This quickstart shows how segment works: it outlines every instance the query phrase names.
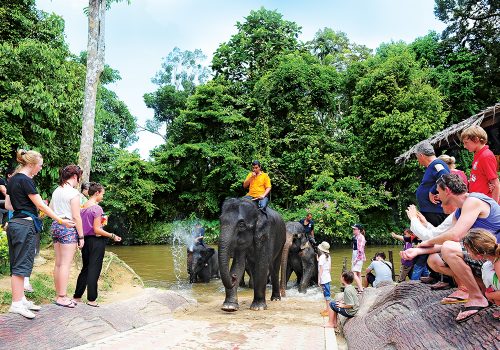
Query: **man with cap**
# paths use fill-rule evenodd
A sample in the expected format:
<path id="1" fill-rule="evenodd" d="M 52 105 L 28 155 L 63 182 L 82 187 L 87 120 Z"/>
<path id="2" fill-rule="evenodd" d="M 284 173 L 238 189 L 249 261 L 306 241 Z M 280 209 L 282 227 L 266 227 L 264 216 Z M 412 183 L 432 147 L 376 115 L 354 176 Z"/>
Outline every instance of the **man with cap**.
<path id="1" fill-rule="evenodd" d="M 258 206 L 263 212 L 267 206 L 268 200 L 267 196 L 271 189 L 271 182 L 268 174 L 262 171 L 260 162 L 257 160 L 252 161 L 252 170 L 247 176 L 243 183 L 243 187 L 249 189 L 248 193 L 243 197 L 245 198 L 258 201 Z"/>

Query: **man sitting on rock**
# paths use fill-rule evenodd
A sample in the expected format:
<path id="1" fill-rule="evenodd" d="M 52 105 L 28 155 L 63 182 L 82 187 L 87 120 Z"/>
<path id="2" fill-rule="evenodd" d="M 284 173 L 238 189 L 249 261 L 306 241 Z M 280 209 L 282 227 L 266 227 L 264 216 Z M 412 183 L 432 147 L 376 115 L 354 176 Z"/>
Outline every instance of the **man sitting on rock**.
<path id="1" fill-rule="evenodd" d="M 429 258 L 428 263 L 435 270 L 455 278 L 459 288 L 453 293 L 440 302 L 444 304 L 465 303 L 465 306 L 455 319 L 459 323 L 472 317 L 481 310 L 488 306 L 488 301 L 481 292 L 481 270 L 482 262 L 469 257 L 461 242 L 470 228 L 483 228 L 493 233 L 496 237 L 498 242 L 500 234 L 500 206 L 488 196 L 478 193 L 467 193 L 466 185 L 456 174 L 447 174 L 437 180 L 439 198 L 443 204 L 453 204 L 458 208 L 453 219 L 453 225 L 450 229 L 438 236 L 422 242 L 419 247 L 404 251 L 402 255 L 406 258 L 411 258 L 417 255 L 433 253 Z"/>
<path id="2" fill-rule="evenodd" d="M 369 284 L 376 288 L 380 283 L 385 281 L 392 282 L 392 266 L 390 262 L 386 262 L 385 259 L 386 257 L 384 252 L 379 252 L 375 255 L 374 262 L 373 260 L 366 270 L 365 287 L 368 287 Z M 375 275 L 372 274 L 372 271 L 374 271 Z"/>

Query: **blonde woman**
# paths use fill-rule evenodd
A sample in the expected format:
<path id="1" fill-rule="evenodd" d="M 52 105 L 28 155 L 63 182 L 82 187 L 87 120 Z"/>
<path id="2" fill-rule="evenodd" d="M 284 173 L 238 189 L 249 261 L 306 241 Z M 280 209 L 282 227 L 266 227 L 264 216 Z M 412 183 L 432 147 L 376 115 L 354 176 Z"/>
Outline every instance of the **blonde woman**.
<path id="1" fill-rule="evenodd" d="M 15 173 L 9 180 L 7 185 L 6 208 L 14 212 L 7 229 L 7 234 L 9 249 L 12 296 L 12 302 L 9 312 L 19 314 L 27 318 L 34 318 L 35 314 L 31 311 L 37 311 L 42 308 L 25 298 L 24 291 L 24 277 L 29 277 L 32 271 L 35 254 L 35 234 L 41 231 L 41 221 L 38 217 L 38 209 L 59 223 L 67 227 L 75 226 L 74 222 L 60 217 L 44 203 L 36 188 L 33 178 L 42 169 L 43 161 L 41 154 L 35 151 L 27 151 L 22 149 L 17 152 L 17 161 L 19 165 Z"/>

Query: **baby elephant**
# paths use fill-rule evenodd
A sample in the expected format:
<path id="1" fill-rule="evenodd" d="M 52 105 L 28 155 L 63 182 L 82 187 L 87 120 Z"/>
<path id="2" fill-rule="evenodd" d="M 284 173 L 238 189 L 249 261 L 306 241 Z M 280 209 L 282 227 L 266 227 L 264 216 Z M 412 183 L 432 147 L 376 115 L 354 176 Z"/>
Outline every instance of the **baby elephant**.
<path id="1" fill-rule="evenodd" d="M 219 278 L 219 268 L 218 264 L 217 251 L 214 249 L 206 246 L 202 244 L 196 244 L 193 248 L 192 252 L 188 253 L 188 272 L 190 277 L 189 283 L 193 283 L 200 282 L 206 283 L 210 282 L 210 278 Z M 189 257 L 190 253 L 192 257 Z"/>

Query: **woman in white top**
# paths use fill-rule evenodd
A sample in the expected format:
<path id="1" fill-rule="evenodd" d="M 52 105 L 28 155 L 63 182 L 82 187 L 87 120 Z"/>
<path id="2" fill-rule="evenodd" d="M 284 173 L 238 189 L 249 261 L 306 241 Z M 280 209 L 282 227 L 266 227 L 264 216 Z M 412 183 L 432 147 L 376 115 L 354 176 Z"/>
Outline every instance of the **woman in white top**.
<path id="1" fill-rule="evenodd" d="M 76 226 L 68 228 L 54 220 L 51 226 L 51 230 L 55 253 L 54 279 L 56 294 L 56 299 L 55 304 L 63 307 L 74 308 L 77 304 L 67 297 L 67 288 L 71 264 L 77 247 L 82 248 L 84 244 L 82 222 L 80 215 L 80 192 L 75 188 L 78 184 L 82 175 L 82 171 L 77 165 L 69 165 L 60 170 L 59 185 L 53 193 L 50 206 L 59 217 L 66 218 L 74 222 Z"/>
<path id="2" fill-rule="evenodd" d="M 331 276 L 330 272 L 331 268 L 331 258 L 329 252 L 330 247 L 329 243 L 325 242 L 325 241 L 318 245 L 318 249 L 322 254 L 318 258 L 318 284 L 322 289 L 326 305 L 324 310 L 320 312 L 322 316 L 328 316 L 328 311 L 331 298 L 331 290 L 330 288 Z"/>

